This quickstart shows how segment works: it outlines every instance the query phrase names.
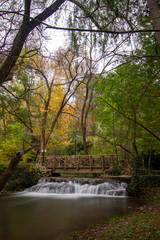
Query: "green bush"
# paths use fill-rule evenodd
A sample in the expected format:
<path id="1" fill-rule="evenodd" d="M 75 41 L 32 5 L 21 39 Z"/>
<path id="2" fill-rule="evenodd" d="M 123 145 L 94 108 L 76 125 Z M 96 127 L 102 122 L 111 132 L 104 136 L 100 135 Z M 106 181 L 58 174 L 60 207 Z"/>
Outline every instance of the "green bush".
<path id="1" fill-rule="evenodd" d="M 114 166 L 106 173 L 109 175 L 116 176 L 120 175 L 120 171 L 118 167 Z"/>
<path id="2" fill-rule="evenodd" d="M 148 174 L 148 170 L 146 169 L 139 169 L 138 172 L 139 175 L 147 175 Z"/>
<path id="3" fill-rule="evenodd" d="M 132 178 L 130 183 L 128 185 L 127 191 L 129 196 L 138 196 L 142 194 L 142 189 L 140 188 L 145 187 L 160 187 L 160 176 L 159 176 L 147 175 L 149 176 L 144 176 L 134 177 Z"/>
<path id="4" fill-rule="evenodd" d="M 132 177 L 132 178 L 129 184 L 128 183 L 127 191 L 128 195 L 134 197 L 136 197 L 140 195 L 141 194 L 140 185 L 140 181 L 138 176 L 136 176 Z"/>
<path id="5" fill-rule="evenodd" d="M 149 175 L 147 176 L 140 176 L 139 178 L 141 188 L 142 187 L 160 187 L 160 176 Z"/>
<path id="6" fill-rule="evenodd" d="M 23 162 L 19 164 L 16 170 L 13 174 L 9 179 L 4 188 L 3 191 L 11 192 L 16 191 L 20 191 L 33 185 L 37 183 L 38 179 L 42 177 L 43 174 L 42 173 L 39 166 L 35 164 L 31 164 L 23 163 Z M 2 174 L 4 170 L 8 167 L 8 164 L 6 163 L 0 163 L 0 175 Z"/>

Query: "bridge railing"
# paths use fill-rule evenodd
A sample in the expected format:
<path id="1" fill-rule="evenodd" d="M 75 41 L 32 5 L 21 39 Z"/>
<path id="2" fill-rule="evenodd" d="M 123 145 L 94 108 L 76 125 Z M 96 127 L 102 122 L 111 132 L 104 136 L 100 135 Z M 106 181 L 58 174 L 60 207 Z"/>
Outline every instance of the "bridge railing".
<path id="1" fill-rule="evenodd" d="M 116 154 L 108 154 L 104 155 L 84 155 L 60 156 L 49 156 L 45 157 L 44 165 L 48 168 L 52 169 L 54 173 L 55 172 L 66 171 L 67 173 L 67 170 L 75 170 L 77 171 L 88 170 L 91 172 L 95 170 L 103 172 L 104 170 L 109 168 L 115 164 L 116 164 L 117 166 L 120 155 Z"/>

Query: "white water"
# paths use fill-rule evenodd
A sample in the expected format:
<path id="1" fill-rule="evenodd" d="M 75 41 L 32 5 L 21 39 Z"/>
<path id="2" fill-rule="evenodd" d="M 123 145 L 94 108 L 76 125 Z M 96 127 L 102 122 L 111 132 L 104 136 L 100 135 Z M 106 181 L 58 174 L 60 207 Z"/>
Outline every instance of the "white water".
<path id="1" fill-rule="evenodd" d="M 85 195 L 110 196 L 126 196 L 126 190 L 127 184 L 112 180 L 108 179 L 109 180 L 105 180 L 99 179 L 100 180 L 82 179 L 71 179 L 51 178 L 42 178 L 44 179 L 40 179 L 38 183 L 30 188 L 26 189 L 27 192 L 32 192 L 50 194 L 65 194 L 80 195 L 84 196 Z"/>

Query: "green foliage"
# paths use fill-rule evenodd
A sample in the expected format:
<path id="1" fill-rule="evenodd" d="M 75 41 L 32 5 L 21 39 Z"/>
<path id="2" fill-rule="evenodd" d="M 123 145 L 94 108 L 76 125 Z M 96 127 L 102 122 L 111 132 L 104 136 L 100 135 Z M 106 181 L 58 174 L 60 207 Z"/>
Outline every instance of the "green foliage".
<path id="1" fill-rule="evenodd" d="M 146 164 L 150 148 L 155 154 L 156 158 L 151 160 L 151 168 L 160 169 L 158 162 L 159 146 L 159 141 L 153 136 L 160 132 L 159 120 L 160 91 L 159 80 L 160 48 L 154 33 L 137 33 L 137 40 L 135 49 L 131 50 L 129 44 L 134 42 L 132 37 L 128 35 L 128 41 L 125 34 L 120 35 L 100 33 L 92 34 L 93 41 L 91 45 L 94 49 L 99 44 L 98 51 L 107 49 L 105 55 L 109 58 L 115 52 L 115 59 L 123 64 L 111 73 L 101 77 L 97 83 L 95 107 L 96 109 L 95 114 L 97 126 L 95 128 L 97 136 L 92 138 L 92 145 L 88 140 L 88 149 L 90 154 L 122 153 L 123 147 L 127 148 L 132 155 L 134 160 L 144 156 Z M 0 160 L 6 161 L 16 151 L 22 148 L 22 139 L 29 143 L 32 136 L 38 135 L 37 139 L 40 140 L 40 132 L 41 118 L 45 112 L 41 105 L 38 106 L 39 99 L 46 101 L 46 96 L 39 91 L 40 87 L 37 83 L 40 78 L 38 74 L 28 68 L 29 62 L 29 58 L 34 52 L 27 54 L 27 57 L 20 58 L 18 68 L 11 84 L 7 84 L 8 92 L 3 88 L 0 92 L 0 115 L 1 119 L 0 126 Z M 115 31 L 124 31 L 133 30 L 137 26 L 141 29 L 149 29 L 153 28 L 148 10 L 147 3 L 139 0 L 135 1 L 121 0 L 103 0 L 99 1 L 89 0 L 74 1 L 72 8 L 70 4 L 64 4 L 69 27 L 109 30 Z M 74 142 L 68 147 L 55 146 L 49 153 L 58 154 L 84 154 L 82 141 L 79 141 L 76 147 Z M 80 32 L 78 37 L 77 32 L 71 31 L 72 46 L 76 52 L 78 45 L 88 46 L 89 40 L 89 33 L 84 33 Z M 30 9 L 35 8 L 38 14 L 43 9 L 51 3 L 45 0 L 38 1 L 34 0 Z M 123 58 L 119 60 L 117 56 L 123 54 Z M 51 123 L 49 120 L 47 126 L 48 130 Z M 12 39 L 7 33 L 6 37 L 11 40 Z M 137 148 L 137 152 L 133 146 L 133 142 Z M 9 5 L 3 4 L 4 9 Z M 14 8 L 16 9 L 17 4 L 15 1 Z M 42 63 L 42 70 L 46 67 Z M 39 98 L 35 101 L 34 95 Z M 83 44 L 80 42 L 83 36 Z M 30 52 L 30 48 L 24 47 Z M 22 50 L 22 55 L 26 52 Z M 93 63 L 97 61 L 91 59 Z M 108 64 L 113 62 L 109 60 Z M 136 166 L 133 162 L 132 166 Z M 62 14 L 63 19 L 65 14 Z M 34 78 L 36 83 L 33 83 Z M 57 138 L 61 137 L 58 134 Z M 9 34 L 10 31 L 6 29 Z M 125 43 L 125 50 L 123 43 Z"/>
<path id="2" fill-rule="evenodd" d="M 76 142 L 74 141 L 73 140 L 69 146 L 53 146 L 52 149 L 52 153 L 49 154 L 60 155 L 76 155 L 74 154 L 80 155 L 84 155 L 84 148 L 82 140 L 81 139 Z M 91 141 L 88 140 L 87 143 L 87 149 L 90 150 L 92 145 Z"/>
<path id="3" fill-rule="evenodd" d="M 147 176 L 140 176 L 139 178 L 140 186 L 143 187 L 160 187 L 160 176 L 149 175 Z"/>
<path id="4" fill-rule="evenodd" d="M 152 67 L 149 72 L 150 67 L 144 62 L 138 63 L 128 63 L 119 67 L 113 72 L 104 77 L 104 76 L 100 78 L 97 84 L 97 94 L 96 103 L 97 107 L 95 113 L 99 134 L 106 142 L 107 147 L 110 143 L 110 148 L 120 152 L 121 146 L 126 148 L 132 153 L 133 159 L 140 159 L 148 152 L 151 147 L 158 155 L 159 149 L 159 141 L 155 136 L 160 130 L 158 122 L 160 121 L 159 114 L 159 106 L 160 102 L 158 97 L 160 93 L 159 88 L 159 77 L 158 75 L 153 78 L 154 71 Z M 136 145 L 137 151 L 134 149 Z"/>
<path id="5" fill-rule="evenodd" d="M 107 170 L 107 174 L 110 175 L 115 176 L 120 175 L 120 171 L 118 167 L 117 166 L 113 166 L 108 172 Z"/>
<path id="6" fill-rule="evenodd" d="M 105 1 L 107 0 L 95 1 L 91 0 L 87 1 L 81 0 L 76 2 L 73 6 L 73 12 L 70 11 L 70 4 L 67 9 L 67 5 L 65 11 L 70 13 L 68 16 L 68 26 L 74 28 L 80 28 L 84 29 L 88 27 L 90 29 L 98 28 L 99 29 L 118 32 L 119 31 L 125 31 L 130 30 L 135 28 L 135 26 L 139 26 L 139 28 L 151 28 L 152 25 L 149 17 L 149 13 L 148 8 L 146 2 L 138 1 L 130 1 L 124 0 L 119 1 L 115 0 L 109 1 L 111 0 Z M 121 41 L 121 43 L 125 40 L 125 43 L 132 44 L 131 38 L 129 36 L 126 40 L 126 35 L 122 35 L 114 34 L 111 35 L 102 33 L 93 34 L 94 40 L 94 44 L 98 46 L 98 50 L 102 51 L 106 50 L 109 44 L 108 50 L 110 51 L 112 46 L 114 47 L 117 42 Z M 83 40 L 88 37 L 88 33 L 79 32 L 77 38 L 81 38 L 83 35 Z M 117 46 L 121 48 L 120 47 L 121 44 Z M 84 16 L 88 16 L 87 18 Z"/>
<path id="7" fill-rule="evenodd" d="M 3 191 L 11 192 L 14 191 L 21 191 L 37 183 L 38 179 L 42 177 L 42 173 L 40 169 L 40 166 L 33 164 L 28 164 L 23 162 L 19 164 L 16 170 L 9 180 L 5 186 Z M 2 174 L 7 167 L 8 165 L 8 163 L 1 163 L 0 166 L 0 175 Z"/>
<path id="8" fill-rule="evenodd" d="M 138 196 L 142 194 L 142 192 L 141 188 L 146 187 L 160 187 L 160 176 L 148 175 L 144 175 L 146 176 L 135 176 L 130 180 L 132 181 L 128 181 L 128 186 L 127 191 L 129 196 L 137 197 Z"/>
<path id="9" fill-rule="evenodd" d="M 119 215 L 115 216 L 109 219 L 110 224 L 111 223 L 121 219 L 121 216 L 117 216 Z"/>
<path id="10" fill-rule="evenodd" d="M 131 180 L 131 181 L 128 186 L 127 188 L 127 192 L 129 196 L 137 197 L 138 196 L 141 194 L 140 185 L 139 177 L 138 176 L 134 176 Z"/>
<path id="11" fill-rule="evenodd" d="M 22 132 L 22 127 L 20 123 L 16 122 L 10 122 L 5 128 L 5 129 L 2 134 L 0 138 L 0 160 L 2 161 L 6 161 L 17 151 L 22 149 L 23 140 L 25 135 L 23 131 Z"/>

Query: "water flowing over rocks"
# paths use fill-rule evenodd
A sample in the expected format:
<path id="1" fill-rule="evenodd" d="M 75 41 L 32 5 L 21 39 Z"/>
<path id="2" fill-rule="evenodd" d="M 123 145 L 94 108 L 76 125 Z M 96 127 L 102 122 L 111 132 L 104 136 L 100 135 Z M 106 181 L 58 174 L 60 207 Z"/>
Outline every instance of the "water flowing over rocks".
<path id="1" fill-rule="evenodd" d="M 123 183 L 114 180 L 108 179 L 98 179 L 78 178 L 42 178 L 38 181 L 37 185 L 35 185 L 30 188 L 26 189 L 27 192 L 47 193 L 58 194 L 73 194 L 92 195 L 117 196 L 126 196 L 127 194 L 126 192 L 127 184 L 123 182 Z"/>

